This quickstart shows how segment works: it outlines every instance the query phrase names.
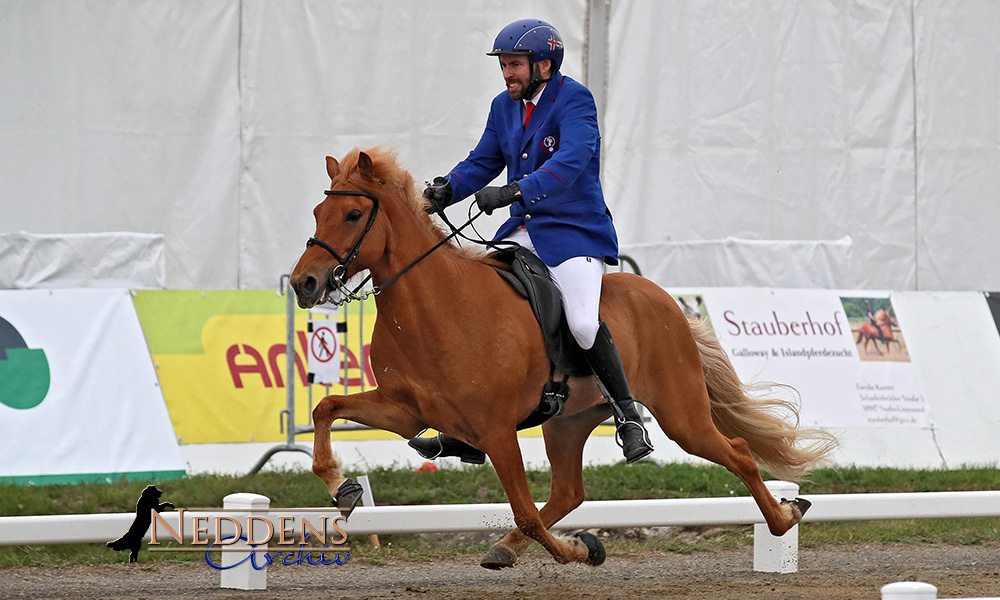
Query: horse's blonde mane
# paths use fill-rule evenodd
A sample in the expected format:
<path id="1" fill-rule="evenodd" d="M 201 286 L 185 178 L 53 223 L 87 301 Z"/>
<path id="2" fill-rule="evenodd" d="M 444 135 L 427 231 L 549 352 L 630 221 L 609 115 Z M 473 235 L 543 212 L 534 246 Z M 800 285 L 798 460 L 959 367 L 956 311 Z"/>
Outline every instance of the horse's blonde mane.
<path id="1" fill-rule="evenodd" d="M 411 174 L 399 165 L 394 147 L 376 146 L 362 151 L 372 160 L 375 175 L 392 191 L 402 196 L 419 221 L 438 235 L 439 239 L 443 239 L 449 232 L 435 222 L 425 210 L 429 203 L 421 194 Z M 477 247 L 459 247 L 454 241 L 449 241 L 442 249 L 450 250 L 460 257 L 502 267 L 507 266 L 492 259 Z M 340 162 L 342 172 L 350 174 L 357 172 L 359 157 L 362 150 L 355 148 L 348 153 Z"/>

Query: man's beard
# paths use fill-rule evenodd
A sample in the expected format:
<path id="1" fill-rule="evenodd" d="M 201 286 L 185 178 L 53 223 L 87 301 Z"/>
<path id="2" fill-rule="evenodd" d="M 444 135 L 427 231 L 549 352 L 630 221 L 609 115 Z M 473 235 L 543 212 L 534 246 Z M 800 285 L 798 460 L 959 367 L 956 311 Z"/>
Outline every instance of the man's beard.
<path id="1" fill-rule="evenodd" d="M 527 81 L 520 80 L 516 82 L 520 84 L 519 92 L 515 92 L 508 90 L 511 98 L 516 101 L 530 100 L 534 95 L 542 84 L 548 81 L 541 78 L 540 70 L 537 64 L 532 64 L 529 77 Z"/>

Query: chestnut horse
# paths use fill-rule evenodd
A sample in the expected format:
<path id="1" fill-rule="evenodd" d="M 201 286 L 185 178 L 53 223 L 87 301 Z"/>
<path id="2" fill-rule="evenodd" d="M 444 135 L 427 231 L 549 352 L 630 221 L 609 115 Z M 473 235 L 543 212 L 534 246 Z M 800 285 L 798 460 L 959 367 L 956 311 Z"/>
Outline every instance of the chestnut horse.
<path id="1" fill-rule="evenodd" d="M 875 319 L 878 324 L 877 327 L 869 322 L 864 323 L 859 327 L 856 344 L 864 341 L 863 347 L 866 356 L 868 353 L 868 343 L 872 341 L 875 349 L 881 356 L 883 354 L 879 348 L 878 341 L 883 341 L 886 347 L 886 354 L 891 353 L 890 342 L 895 342 L 902 351 L 902 343 L 893 337 L 892 326 L 898 326 L 898 323 L 886 310 L 882 309 L 875 313 Z"/>
<path id="2" fill-rule="evenodd" d="M 357 394 L 327 396 L 315 407 L 314 470 L 334 496 L 347 480 L 331 450 L 330 425 L 336 419 L 347 419 L 410 438 L 431 427 L 482 450 L 489 456 L 508 497 L 517 527 L 493 546 L 481 564 L 491 568 L 510 567 L 534 539 L 559 562 L 603 562 L 603 549 L 595 537 L 557 537 L 548 530 L 583 501 L 582 453 L 590 432 L 612 414 L 593 377 L 571 378 L 566 410 L 542 426 L 552 476 L 550 498 L 540 511 L 533 504 L 515 429 L 536 407 L 550 368 L 539 327 L 529 306 L 491 267 L 488 260 L 447 243 L 427 255 L 445 237 L 428 215 L 412 176 L 398 166 L 392 152 L 378 148 L 326 160 L 331 189 L 315 210 L 316 230 L 290 277 L 300 306 L 307 309 L 325 301 L 352 275 L 367 269 L 376 288 L 377 319 L 371 336 L 370 359 L 379 386 Z M 746 484 L 774 535 L 782 535 L 799 522 L 809 503 L 801 499 L 778 502 L 766 488 L 756 465 L 759 460 L 777 477 L 794 478 L 827 456 L 837 442 L 826 432 L 796 428 L 778 414 L 785 409 L 797 421 L 796 405 L 783 400 L 748 396 L 750 388 L 740 382 L 722 348 L 706 326 L 688 321 L 670 295 L 652 282 L 630 273 L 612 273 L 604 276 L 601 313 L 616 340 L 632 390 L 667 435 L 689 453 L 724 466 Z"/>

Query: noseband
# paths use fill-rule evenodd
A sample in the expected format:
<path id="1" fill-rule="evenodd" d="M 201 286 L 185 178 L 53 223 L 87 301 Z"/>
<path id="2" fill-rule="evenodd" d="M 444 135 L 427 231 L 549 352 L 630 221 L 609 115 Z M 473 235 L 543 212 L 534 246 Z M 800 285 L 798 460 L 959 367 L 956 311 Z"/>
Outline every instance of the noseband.
<path id="1" fill-rule="evenodd" d="M 347 272 L 351 263 L 356 259 L 360 251 L 361 244 L 372 227 L 379 211 L 380 202 L 377 197 L 367 192 L 359 190 L 326 190 L 325 195 L 330 196 L 361 196 L 369 198 L 372 202 L 373 206 L 363 231 L 355 243 L 348 251 L 345 256 L 341 256 L 334 248 L 325 242 L 315 237 L 310 237 L 306 244 L 307 248 L 314 245 L 321 247 L 330 253 L 339 263 L 334 269 L 330 277 L 331 286 L 341 292 L 342 296 L 341 304 L 351 300 L 363 300 L 368 295 L 358 296 L 357 293 L 370 277 L 366 278 L 354 291 L 346 289 Z M 376 294 L 380 291 L 376 288 L 372 293 Z"/>

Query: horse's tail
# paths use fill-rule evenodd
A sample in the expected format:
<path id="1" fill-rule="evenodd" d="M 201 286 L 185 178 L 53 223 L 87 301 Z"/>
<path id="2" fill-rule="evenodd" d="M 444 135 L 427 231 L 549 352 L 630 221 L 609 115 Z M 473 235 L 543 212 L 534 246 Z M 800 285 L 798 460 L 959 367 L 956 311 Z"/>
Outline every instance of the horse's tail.
<path id="1" fill-rule="evenodd" d="M 862 341 L 864 334 L 863 329 L 863 325 L 858 331 L 857 339 L 856 339 L 855 343 L 859 343 Z"/>
<path id="2" fill-rule="evenodd" d="M 755 459 L 774 476 L 780 479 L 797 480 L 807 471 L 827 459 L 839 444 L 834 436 L 822 430 L 798 427 L 798 406 L 792 402 L 772 397 L 762 397 L 757 393 L 777 385 L 765 382 L 747 385 L 741 382 L 728 357 L 710 328 L 698 319 L 689 320 L 701 358 L 711 404 L 711 412 L 714 423 L 722 434 L 730 438 L 740 437 L 746 441 Z"/>

